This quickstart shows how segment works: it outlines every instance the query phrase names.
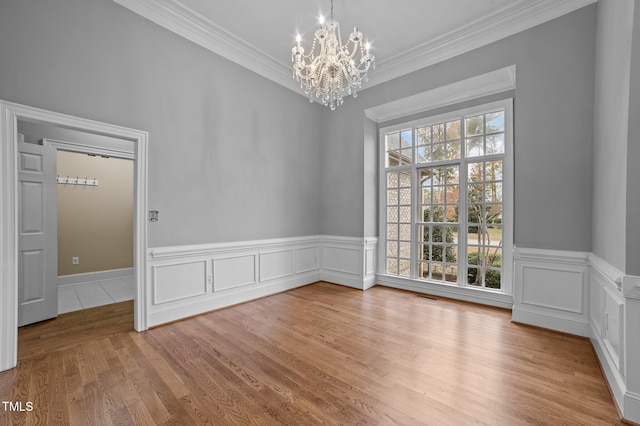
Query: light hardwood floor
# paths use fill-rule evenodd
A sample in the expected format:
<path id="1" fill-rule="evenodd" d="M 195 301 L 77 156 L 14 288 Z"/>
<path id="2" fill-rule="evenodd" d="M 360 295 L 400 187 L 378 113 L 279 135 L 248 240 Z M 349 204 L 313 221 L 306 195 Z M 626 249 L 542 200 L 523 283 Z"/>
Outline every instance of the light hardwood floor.
<path id="1" fill-rule="evenodd" d="M 0 373 L 0 401 L 33 402 L 33 412 L 0 411 L 0 425 L 28 424 L 117 425 L 196 424 L 221 425 L 231 424 L 350 425 L 356 424 L 433 425 L 516 425 L 535 424 L 558 425 L 621 425 L 589 340 L 510 322 L 510 311 L 444 299 L 433 300 L 408 292 L 381 287 L 361 291 L 322 282 L 138 333 L 133 331 L 132 301 L 65 314 L 51 321 L 20 328 L 18 368 Z"/>

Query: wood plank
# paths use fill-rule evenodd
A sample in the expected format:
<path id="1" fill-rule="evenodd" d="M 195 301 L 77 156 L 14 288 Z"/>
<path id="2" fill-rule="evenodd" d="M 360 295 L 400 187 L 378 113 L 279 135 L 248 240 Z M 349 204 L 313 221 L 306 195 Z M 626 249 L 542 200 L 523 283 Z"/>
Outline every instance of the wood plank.
<path id="1" fill-rule="evenodd" d="M 33 412 L 10 412 L 0 409 L 0 426 L 18 424 L 115 424 L 475 424 L 524 425 L 528 424 L 621 425 L 589 339 L 511 323 L 510 311 L 446 299 L 430 300 L 405 291 L 381 287 L 362 291 L 322 282 L 138 333 L 133 331 L 133 304 L 128 302 L 60 315 L 57 319 L 19 328 L 19 363 L 16 369 L 0 373 L 0 401 L 34 402 Z"/>

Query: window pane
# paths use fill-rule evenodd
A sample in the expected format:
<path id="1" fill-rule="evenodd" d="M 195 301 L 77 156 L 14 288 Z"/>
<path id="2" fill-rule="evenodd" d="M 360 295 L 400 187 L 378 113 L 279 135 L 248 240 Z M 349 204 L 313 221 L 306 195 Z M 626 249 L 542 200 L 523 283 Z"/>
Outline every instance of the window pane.
<path id="1" fill-rule="evenodd" d="M 398 204 L 399 196 L 399 192 L 400 191 L 391 189 L 392 190 L 387 190 L 387 204 L 390 205 L 396 205 Z"/>
<path id="2" fill-rule="evenodd" d="M 441 142 L 445 140 L 445 127 L 444 123 L 443 123 L 432 126 L 432 141 L 435 142 Z"/>
<path id="3" fill-rule="evenodd" d="M 445 159 L 445 144 L 443 143 L 437 143 L 439 144 L 434 144 L 432 148 L 432 161 L 441 161 Z"/>
<path id="4" fill-rule="evenodd" d="M 399 272 L 398 270 L 399 275 L 407 277 L 411 276 L 410 275 L 410 260 L 405 260 L 401 259 L 399 262 Z"/>
<path id="5" fill-rule="evenodd" d="M 400 191 L 400 196 L 399 198 L 400 204 L 405 205 L 410 205 L 411 203 L 411 189 L 409 188 L 401 188 Z"/>
<path id="6" fill-rule="evenodd" d="M 413 151 L 410 147 L 406 149 L 401 149 L 399 152 L 399 158 L 400 164 L 405 165 L 412 164 L 413 162 Z M 395 151 L 393 152 L 397 152 L 399 151 Z"/>
<path id="7" fill-rule="evenodd" d="M 483 137 L 476 137 L 472 138 L 466 139 L 466 157 L 473 157 L 480 156 L 484 155 L 483 142 Z"/>
<path id="8" fill-rule="evenodd" d="M 409 224 L 403 224 L 399 225 L 399 239 L 401 240 L 410 241 L 411 239 L 411 225 Z"/>
<path id="9" fill-rule="evenodd" d="M 398 225 L 396 224 L 388 224 L 387 227 L 387 240 L 389 241 L 393 240 L 397 240 L 399 235 L 398 230 Z"/>
<path id="10" fill-rule="evenodd" d="M 455 121 L 447 122 L 446 125 L 446 139 L 448 140 L 459 139 L 460 137 L 460 122 L 461 121 L 457 120 Z"/>
<path id="11" fill-rule="evenodd" d="M 426 262 L 420 262 L 418 276 L 426 279 L 429 278 L 429 264 Z"/>
<path id="12" fill-rule="evenodd" d="M 494 113 L 486 114 L 486 133 L 503 132 L 505 131 L 504 122 L 504 111 L 500 111 Z"/>
<path id="13" fill-rule="evenodd" d="M 491 162 L 486 162 L 486 181 L 502 181 L 502 161 L 495 161 Z"/>
<path id="14" fill-rule="evenodd" d="M 398 173 L 396 172 L 390 172 L 388 173 L 387 174 L 387 188 L 396 188 L 398 185 L 399 180 L 398 179 Z"/>
<path id="15" fill-rule="evenodd" d="M 444 212 L 445 212 L 444 205 L 432 205 L 432 221 L 435 222 L 443 222 L 445 221 L 445 217 Z"/>
<path id="16" fill-rule="evenodd" d="M 408 172 L 404 172 L 404 171 L 399 173 L 399 183 L 401 187 L 411 187 L 411 174 Z"/>
<path id="17" fill-rule="evenodd" d="M 386 135 L 386 138 L 387 150 L 391 151 L 392 150 L 396 150 L 400 148 L 400 143 L 399 134 L 400 133 L 396 132 L 395 133 L 391 133 Z"/>
<path id="18" fill-rule="evenodd" d="M 461 158 L 461 153 L 460 142 L 459 140 L 457 141 L 447 142 L 446 147 L 446 155 L 447 159 L 451 160 Z"/>
<path id="19" fill-rule="evenodd" d="M 467 208 L 468 210 L 468 215 L 467 219 L 469 223 L 479 223 L 483 222 L 481 220 L 483 212 L 482 205 L 478 204 L 469 204 Z"/>
<path id="20" fill-rule="evenodd" d="M 448 205 L 446 208 L 446 221 L 449 222 L 458 222 L 459 218 L 458 217 L 458 211 L 457 206 L 453 207 L 455 206 Z"/>
<path id="21" fill-rule="evenodd" d="M 389 241 L 387 244 L 387 257 L 398 257 L 398 242 L 396 241 Z"/>
<path id="22" fill-rule="evenodd" d="M 398 272 L 398 260 L 395 258 L 388 258 L 387 261 L 387 272 L 391 274 L 397 274 Z"/>
<path id="23" fill-rule="evenodd" d="M 495 154 L 504 153 L 504 134 L 498 134 L 494 135 L 486 136 L 486 154 L 489 155 Z"/>
<path id="24" fill-rule="evenodd" d="M 430 222 L 432 217 L 431 213 L 431 209 L 430 206 L 422 206 L 421 209 L 421 213 L 420 220 L 424 222 Z"/>
<path id="25" fill-rule="evenodd" d="M 484 200 L 483 184 L 469 184 L 468 187 L 467 201 L 470 203 L 476 203 L 483 202 Z"/>
<path id="26" fill-rule="evenodd" d="M 399 247 L 399 257 L 407 259 L 410 259 L 411 249 L 411 243 L 409 242 L 400 242 Z"/>
<path id="27" fill-rule="evenodd" d="M 409 206 L 402 206 L 404 207 L 400 207 L 399 222 L 406 223 L 410 223 L 411 221 L 411 207 Z"/>
<path id="28" fill-rule="evenodd" d="M 394 207 L 387 207 L 387 222 L 398 222 L 398 207 L 392 206 Z"/>
<path id="29" fill-rule="evenodd" d="M 487 183 L 485 187 L 485 201 L 488 202 L 494 203 L 498 202 L 502 202 L 502 183 Z"/>
<path id="30" fill-rule="evenodd" d="M 429 146 L 422 146 L 417 148 L 417 154 L 416 163 L 421 163 L 419 164 L 430 162 L 431 160 L 431 147 Z"/>
<path id="31" fill-rule="evenodd" d="M 465 119 L 465 127 L 466 135 L 469 136 L 482 135 L 484 132 L 484 115 L 478 115 L 480 116 L 469 117 Z"/>
<path id="32" fill-rule="evenodd" d="M 408 148 L 412 147 L 413 143 L 412 132 L 411 130 L 406 130 L 401 132 L 400 138 L 401 148 Z"/>
<path id="33" fill-rule="evenodd" d="M 431 195 L 432 197 L 432 191 L 428 187 L 426 188 L 423 187 L 421 192 L 421 196 L 420 203 L 423 204 L 430 204 L 432 200 Z"/>
<path id="34" fill-rule="evenodd" d="M 418 128 L 416 129 L 417 139 L 417 144 L 420 145 L 427 145 L 431 143 L 431 127 L 427 126 L 425 127 Z"/>
<path id="35" fill-rule="evenodd" d="M 484 163 L 480 162 L 481 163 L 470 163 L 468 166 L 468 182 L 482 182 L 484 178 Z"/>
<path id="36" fill-rule="evenodd" d="M 453 283 L 457 282 L 458 276 L 458 270 L 457 265 L 453 264 L 446 264 L 445 267 L 445 281 Z"/>

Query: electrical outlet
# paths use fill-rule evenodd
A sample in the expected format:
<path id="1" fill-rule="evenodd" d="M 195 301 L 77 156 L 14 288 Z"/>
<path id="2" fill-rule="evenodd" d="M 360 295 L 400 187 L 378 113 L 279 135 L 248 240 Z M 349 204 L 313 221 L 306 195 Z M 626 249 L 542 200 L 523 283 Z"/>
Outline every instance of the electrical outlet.
<path id="1" fill-rule="evenodd" d="M 74 265 L 78 265 L 79 263 L 79 257 L 72 257 L 72 264 Z"/>

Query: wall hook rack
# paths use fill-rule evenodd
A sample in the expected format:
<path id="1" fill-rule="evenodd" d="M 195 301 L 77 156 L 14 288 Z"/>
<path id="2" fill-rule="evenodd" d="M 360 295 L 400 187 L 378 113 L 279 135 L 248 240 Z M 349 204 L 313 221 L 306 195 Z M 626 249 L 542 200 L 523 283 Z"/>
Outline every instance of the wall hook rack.
<path id="1" fill-rule="evenodd" d="M 73 178 L 68 176 L 64 177 L 57 176 L 56 182 L 62 184 L 80 185 L 89 186 L 99 186 L 99 182 L 96 178 L 90 179 L 86 177 L 82 178 L 77 177 Z"/>

